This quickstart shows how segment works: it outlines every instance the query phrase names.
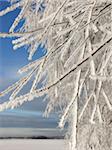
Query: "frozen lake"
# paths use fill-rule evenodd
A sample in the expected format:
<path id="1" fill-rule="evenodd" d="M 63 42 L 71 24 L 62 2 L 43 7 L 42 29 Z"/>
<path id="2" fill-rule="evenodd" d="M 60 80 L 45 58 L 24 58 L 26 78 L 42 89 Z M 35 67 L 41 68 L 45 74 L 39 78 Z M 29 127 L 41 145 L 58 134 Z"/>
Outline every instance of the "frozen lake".
<path id="1" fill-rule="evenodd" d="M 13 140 L 9 139 L 11 140 L 0 140 L 0 149 L 3 150 L 67 150 L 67 142 L 64 140 L 31 140 L 27 139 L 29 140 L 23 140 L 25 139 L 22 140 L 18 139 L 20 140 L 11 139 Z"/>
<path id="2" fill-rule="evenodd" d="M 60 137 L 65 135 L 65 132 L 58 129 L 54 129 L 48 128 L 50 129 L 46 128 L 48 129 L 42 128 L 44 129 L 36 128 L 0 128 L 0 138 L 4 138 L 3 137 L 5 138 L 10 137 L 14 138 L 15 137 L 21 137 L 25 138 L 30 137 L 32 138 L 33 137 L 43 136 L 48 137 Z"/>

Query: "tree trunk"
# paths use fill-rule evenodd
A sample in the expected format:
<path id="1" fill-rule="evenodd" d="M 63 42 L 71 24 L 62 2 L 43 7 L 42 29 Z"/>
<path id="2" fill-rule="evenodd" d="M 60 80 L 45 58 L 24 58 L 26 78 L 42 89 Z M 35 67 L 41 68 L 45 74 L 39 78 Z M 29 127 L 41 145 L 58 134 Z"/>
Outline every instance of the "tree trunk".
<path id="1" fill-rule="evenodd" d="M 69 150 L 77 150 L 77 108 L 78 104 L 77 103 L 77 99 L 76 99 L 73 105 L 71 113 L 71 118 L 70 122 L 71 120 L 70 127 L 70 132 L 69 145 Z"/>

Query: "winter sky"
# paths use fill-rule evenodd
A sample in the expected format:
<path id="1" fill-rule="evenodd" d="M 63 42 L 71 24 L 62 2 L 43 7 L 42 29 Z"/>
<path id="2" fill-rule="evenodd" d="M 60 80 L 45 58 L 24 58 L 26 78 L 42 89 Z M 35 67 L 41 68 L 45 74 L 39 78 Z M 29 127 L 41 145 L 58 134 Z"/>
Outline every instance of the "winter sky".
<path id="1" fill-rule="evenodd" d="M 32 102 L 24 104 L 24 105 L 17 109 L 12 110 L 8 110 L 0 113 L 0 127 L 21 127 L 48 128 L 54 128 L 58 125 L 56 124 L 57 120 L 56 117 L 53 115 L 51 115 L 49 119 L 46 119 L 42 117 L 46 104 L 47 103 L 43 102 L 43 98 L 39 99 L 37 99 Z M 27 57 L 28 55 L 26 50 L 25 47 L 22 48 L 15 51 L 13 49 L 11 42 L 12 39 L 11 38 L 3 39 L 0 38 L 0 91 L 1 91 L 19 79 L 20 79 L 21 76 L 17 73 L 18 69 L 27 64 L 28 64 L 28 60 Z M 20 11 L 21 10 L 17 9 L 16 10 L 10 13 L 9 13 L 2 17 L 0 17 L 0 32 L 8 32 L 8 30 L 9 28 Z M 1 10 L 11 5 L 10 4 L 10 3 L 5 0 L 0 0 L 0 10 Z M 42 48 L 41 50 L 39 50 L 33 58 L 33 60 L 42 56 L 44 52 L 43 52 Z M 3 99 L 0 99 L 0 103 L 4 102 L 5 99 L 1 98 Z M 21 22 L 19 25 L 21 26 Z"/>

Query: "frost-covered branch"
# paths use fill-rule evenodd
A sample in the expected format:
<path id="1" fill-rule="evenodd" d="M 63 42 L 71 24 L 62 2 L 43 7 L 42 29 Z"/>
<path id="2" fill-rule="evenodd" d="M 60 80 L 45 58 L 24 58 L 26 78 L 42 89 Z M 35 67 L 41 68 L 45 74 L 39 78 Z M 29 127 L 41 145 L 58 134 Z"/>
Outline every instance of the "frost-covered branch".
<path id="1" fill-rule="evenodd" d="M 9 101 L 0 104 L 0 111 L 6 110 L 6 109 L 18 107 L 27 101 L 31 101 L 46 94 L 48 103 L 45 112 L 45 116 L 47 116 L 53 111 L 58 110 L 60 114 L 60 118 L 59 127 L 64 128 L 66 122 L 69 122 L 68 129 L 70 131 L 69 138 L 69 142 L 70 150 L 73 150 L 77 148 L 77 126 L 79 122 L 83 122 L 84 117 L 88 117 L 91 123 L 98 123 L 103 124 L 104 118 L 102 108 L 104 105 L 111 110 L 111 103 L 109 95 L 111 95 L 109 89 L 107 90 L 108 83 L 111 88 L 112 72 L 112 52 L 111 48 L 112 40 L 112 5 L 111 1 L 83 0 L 27 0 L 15 1 L 11 0 L 11 6 L 0 12 L 0 17 L 18 8 L 20 9 L 20 12 L 14 21 L 8 33 L 0 33 L 1 38 L 17 37 L 12 41 L 13 49 L 17 49 L 27 45 L 28 49 L 28 60 L 32 60 L 36 52 L 40 50 L 40 47 L 46 50 L 46 54 L 41 58 L 33 61 L 17 71 L 22 74 L 24 77 L 8 88 L 0 93 L 1 98 L 6 95 L 9 95 Z M 24 96 L 21 92 L 27 84 L 31 84 L 29 91 Z M 25 20 L 21 27 L 17 29 L 18 24 L 23 20 Z M 87 120 L 85 120 L 86 124 Z"/>

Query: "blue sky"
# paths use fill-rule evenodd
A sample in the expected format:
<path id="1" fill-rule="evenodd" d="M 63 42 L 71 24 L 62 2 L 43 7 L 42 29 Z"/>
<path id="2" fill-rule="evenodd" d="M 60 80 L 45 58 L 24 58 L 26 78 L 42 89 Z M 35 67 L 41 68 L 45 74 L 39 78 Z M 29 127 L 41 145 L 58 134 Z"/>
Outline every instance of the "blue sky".
<path id="1" fill-rule="evenodd" d="M 0 113 L 0 127 L 23 127 L 50 128 L 55 128 L 57 125 L 57 117 L 52 114 L 49 119 L 46 119 L 42 117 L 42 115 L 46 105 L 47 104 L 43 102 L 43 98 L 39 98 L 41 99 L 36 99 L 35 101 L 28 103 L 25 104 L 19 108 L 18 109 L 10 110 L 3 112 Z M 28 62 L 27 55 L 28 57 L 27 51 L 24 47 L 15 51 L 14 51 L 11 43 L 12 39 L 11 38 L 7 38 L 3 39 L 0 38 L 0 91 L 1 91 L 16 81 L 21 77 L 18 73 L 17 75 L 17 70 L 28 63 Z M 17 9 L 16 10 L 10 13 L 9 13 L 2 17 L 0 17 L 0 32 L 8 32 L 8 30 L 9 28 L 20 11 L 21 10 Z M 5 0 L 0 0 L 0 10 L 1 10 L 11 5 L 10 4 L 10 3 Z M 41 57 L 44 53 L 41 48 L 35 55 L 33 58 L 33 60 L 34 60 Z M 4 101 L 4 99 L 0 99 L 0 103 Z"/>

